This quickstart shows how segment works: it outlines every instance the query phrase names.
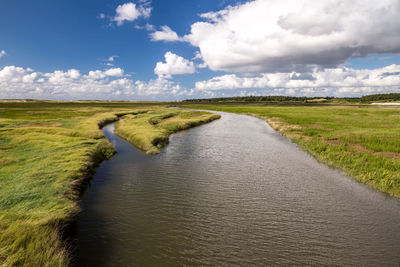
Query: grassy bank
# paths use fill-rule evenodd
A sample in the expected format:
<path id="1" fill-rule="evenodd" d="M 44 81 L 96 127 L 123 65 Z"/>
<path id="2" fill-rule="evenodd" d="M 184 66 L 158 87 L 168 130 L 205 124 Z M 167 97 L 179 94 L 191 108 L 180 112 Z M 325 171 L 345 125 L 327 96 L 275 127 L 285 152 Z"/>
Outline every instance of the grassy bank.
<path id="1" fill-rule="evenodd" d="M 167 109 L 157 109 L 146 113 L 135 115 L 130 115 L 126 116 L 116 123 L 115 132 L 116 134 L 129 142 L 133 145 L 147 154 L 155 155 L 159 153 L 161 148 L 168 144 L 169 136 L 174 133 L 183 130 L 209 122 L 219 118 L 219 115 L 196 111 L 175 110 Z"/>
<path id="2" fill-rule="evenodd" d="M 135 106 L 128 108 L 122 107 L 118 108 L 112 107 L 107 108 L 85 104 L 19 103 L 3 103 L 0 107 L 0 260 L 0 266 L 65 266 L 69 263 L 66 249 L 60 238 L 60 231 L 78 210 L 77 201 L 79 197 L 79 190 L 85 179 L 89 177 L 97 164 L 113 155 L 114 149 L 104 137 L 98 126 L 105 122 L 117 119 L 116 112 L 135 112 Z"/>
<path id="3" fill-rule="evenodd" d="M 137 118 L 149 117 L 157 129 L 162 129 L 156 136 L 186 128 L 187 124 L 186 115 L 198 122 L 206 118 L 204 114 L 196 113 L 178 112 L 167 120 L 163 118 L 156 119 L 155 115 L 162 116 L 168 110 L 164 108 L 151 106 L 155 103 L 103 102 L 75 102 L 69 103 L 35 102 L 23 103 L 0 103 L 0 266 L 67 266 L 69 262 L 68 251 L 61 237 L 62 230 L 79 210 L 77 203 L 81 190 L 93 173 L 96 166 L 102 161 L 109 158 L 115 153 L 114 149 L 101 132 L 100 127 L 125 115 L 119 128 L 128 136 L 130 130 L 142 131 L 135 129 Z M 141 134 L 142 139 L 146 138 L 148 132 Z M 149 111 L 148 115 L 137 115 Z"/>
<path id="4" fill-rule="evenodd" d="M 249 114 L 266 120 L 273 128 L 289 138 L 323 162 L 341 169 L 358 180 L 393 196 L 400 197 L 400 108 L 392 107 L 344 106 L 274 106 L 252 105 L 191 105 L 186 107 Z"/>

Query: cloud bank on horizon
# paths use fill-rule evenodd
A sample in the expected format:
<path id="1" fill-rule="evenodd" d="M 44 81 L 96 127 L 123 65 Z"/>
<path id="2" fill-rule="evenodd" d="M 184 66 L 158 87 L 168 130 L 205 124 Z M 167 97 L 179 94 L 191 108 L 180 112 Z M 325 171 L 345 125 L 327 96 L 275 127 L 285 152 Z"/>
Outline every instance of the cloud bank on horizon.
<path id="1" fill-rule="evenodd" d="M 8 65 L 0 69 L 0 98 L 92 99 L 151 99 L 170 100 L 216 96 L 251 95 L 346 96 L 352 97 L 376 93 L 400 92 L 400 61 L 374 68 L 364 67 L 352 68 L 351 60 L 372 55 L 386 55 L 397 58 L 400 50 L 400 0 L 345 1 L 339 0 L 255 0 L 200 14 L 198 21 L 190 24 L 189 31 L 180 35 L 167 25 L 154 25 L 149 22 L 157 9 L 156 4 L 146 0 L 119 4 L 111 14 L 101 13 L 97 18 L 110 24 L 110 31 L 130 25 L 132 31 L 147 31 L 147 38 L 140 40 L 145 47 L 147 43 L 159 43 L 164 51 L 164 63 L 161 57 L 148 72 L 153 74 L 154 78 L 146 80 L 135 78 L 121 67 L 114 67 L 116 57 L 120 59 L 120 54 L 106 57 L 106 65 L 113 68 L 98 70 L 89 70 L 85 75 L 75 68 L 64 71 L 40 72 L 32 69 Z M 181 46 L 185 53 L 190 50 L 193 56 L 186 58 L 180 55 Z M 5 55 L 12 57 L 4 50 L 0 50 L 0 65 Z M 181 78 L 189 85 L 183 86 Z"/>
<path id="2" fill-rule="evenodd" d="M 183 94 L 187 95 L 186 90 L 176 83 L 160 78 L 148 81 L 132 80 L 129 75 L 125 75 L 123 70 L 119 68 L 112 68 L 105 70 L 96 70 L 90 71 L 86 74 L 81 74 L 79 70 L 73 69 L 65 71 L 57 70 L 50 73 L 46 73 L 36 72 L 32 69 L 13 66 L 5 66 L 0 72 L 0 83 L 1 87 L 0 96 L 12 95 L 16 98 L 35 98 L 55 100 L 60 99 L 80 99 L 84 100 L 99 99 L 113 100 L 128 99 L 136 99 L 143 100 L 155 96 L 174 95 L 179 96 Z"/>

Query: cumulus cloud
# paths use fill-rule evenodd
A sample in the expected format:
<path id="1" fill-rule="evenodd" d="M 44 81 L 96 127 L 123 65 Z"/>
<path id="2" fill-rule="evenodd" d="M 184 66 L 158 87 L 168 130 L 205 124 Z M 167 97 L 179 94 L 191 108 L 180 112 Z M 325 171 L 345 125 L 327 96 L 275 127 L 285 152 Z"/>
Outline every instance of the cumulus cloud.
<path id="1" fill-rule="evenodd" d="M 195 68 L 194 63 L 186 59 L 171 52 L 167 52 L 165 55 L 165 63 L 162 62 L 158 62 L 154 70 L 154 73 L 160 77 L 169 78 L 173 77 L 171 76 L 173 75 L 186 74 L 192 74 L 194 73 L 196 69 Z"/>
<path id="2" fill-rule="evenodd" d="M 137 89 L 138 94 L 149 95 L 153 95 L 168 94 L 176 96 L 186 95 L 187 93 L 186 89 L 182 87 L 178 84 L 172 81 L 167 80 L 161 77 L 158 78 L 154 80 L 150 80 L 149 82 L 137 81 L 136 80 L 135 85 Z"/>
<path id="3" fill-rule="evenodd" d="M 58 70 L 48 73 L 36 72 L 32 69 L 13 66 L 7 66 L 0 70 L 0 98 L 12 99 L 13 98 L 26 98 L 66 100 L 73 99 L 123 99 L 130 100 L 151 99 L 164 100 L 178 98 L 183 95 L 187 95 L 189 92 L 178 84 L 160 77 L 154 80 L 146 81 L 134 80 L 125 75 L 123 70 L 119 68 L 114 68 L 103 70 L 96 70 L 90 71 L 86 74 L 81 74 L 79 70 L 71 69 L 66 71 Z"/>
<path id="4" fill-rule="evenodd" d="M 98 70 L 93 71 L 89 71 L 88 76 L 88 78 L 95 79 L 102 79 L 108 76 L 113 77 L 123 76 L 124 72 L 121 68 L 112 68 L 104 71 Z"/>
<path id="5" fill-rule="evenodd" d="M 161 26 L 161 31 L 155 31 L 151 33 L 150 34 L 151 40 L 154 41 L 161 41 L 170 42 L 179 41 L 183 41 L 183 39 L 178 36 L 176 32 L 175 32 L 169 27 L 165 25 L 166 26 Z"/>
<path id="6" fill-rule="evenodd" d="M 4 57 L 7 53 L 6 54 L 5 50 L 1 50 L 0 53 L 0 58 Z"/>
<path id="7" fill-rule="evenodd" d="M 396 64 L 372 70 L 364 69 L 359 70 L 345 67 L 320 70 L 316 69 L 310 73 L 265 73 L 252 77 L 242 77 L 235 74 L 231 74 L 215 77 L 210 80 L 195 82 L 195 90 L 200 91 L 216 91 L 246 89 L 264 89 L 263 94 L 305 95 L 310 96 L 316 95 L 323 96 L 359 96 L 367 94 L 396 92 L 400 92 L 400 66 Z"/>
<path id="8" fill-rule="evenodd" d="M 80 73 L 78 70 L 74 69 L 71 69 L 66 72 L 59 70 L 57 70 L 52 73 L 47 73 L 43 75 L 48 78 L 48 82 L 52 84 L 62 84 L 70 80 L 74 80 L 79 78 L 80 77 Z M 36 75 L 37 77 L 37 73 L 35 73 Z"/>
<path id="9" fill-rule="evenodd" d="M 220 11 L 202 14 L 203 21 L 192 24 L 190 33 L 183 38 L 188 41 L 194 46 L 199 48 L 203 59 L 210 69 L 223 71 L 248 73 L 255 72 L 305 72 L 316 67 L 325 68 L 337 67 L 349 58 L 363 56 L 374 53 L 400 53 L 400 0 L 356 0 L 352 1 L 332 0 L 323 1 L 305 0 L 255 0 L 240 5 L 228 7 Z"/>
<path id="10" fill-rule="evenodd" d="M 140 17 L 146 18 L 150 17 L 151 12 L 152 8 L 147 6 L 146 4 L 144 5 L 137 5 L 134 3 L 130 2 L 118 6 L 116 9 L 116 14 L 113 20 L 116 21 L 118 26 L 121 26 L 126 21 L 132 22 Z"/>

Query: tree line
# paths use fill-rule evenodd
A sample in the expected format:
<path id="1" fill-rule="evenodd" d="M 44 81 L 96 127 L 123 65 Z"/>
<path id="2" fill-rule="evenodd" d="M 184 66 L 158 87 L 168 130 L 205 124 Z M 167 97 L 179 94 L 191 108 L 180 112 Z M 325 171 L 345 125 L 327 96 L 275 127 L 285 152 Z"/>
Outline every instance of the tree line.
<path id="1" fill-rule="evenodd" d="M 390 94 L 380 94 L 368 95 L 360 97 L 346 97 L 340 98 L 331 96 L 329 97 L 309 97 L 301 96 L 303 97 L 287 96 L 260 96 L 226 97 L 213 98 L 199 99 L 191 99 L 183 100 L 183 102 L 210 103 L 248 102 L 294 102 L 301 103 L 299 102 L 308 103 L 319 103 L 340 101 L 351 102 L 362 102 L 385 101 L 385 102 L 392 101 L 400 101 L 400 93 L 392 93 Z"/>

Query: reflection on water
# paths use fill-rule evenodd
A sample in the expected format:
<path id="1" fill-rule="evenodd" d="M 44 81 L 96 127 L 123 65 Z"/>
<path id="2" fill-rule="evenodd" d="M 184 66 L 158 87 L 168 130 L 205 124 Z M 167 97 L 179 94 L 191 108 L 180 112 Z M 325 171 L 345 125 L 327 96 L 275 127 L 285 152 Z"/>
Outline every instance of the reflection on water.
<path id="1" fill-rule="evenodd" d="M 111 125 L 104 129 L 106 136 L 114 145 L 118 152 L 110 161 L 103 163 L 97 171 L 91 185 L 82 202 L 82 212 L 76 226 L 77 247 L 76 252 L 76 266 L 203 266 L 321 265 L 398 266 L 400 262 L 400 207 L 399 202 L 367 187 L 320 163 L 272 130 L 266 123 L 256 118 L 239 115 L 222 113 L 221 120 L 172 136 L 169 144 L 158 156 L 146 156 L 115 136 Z"/>

